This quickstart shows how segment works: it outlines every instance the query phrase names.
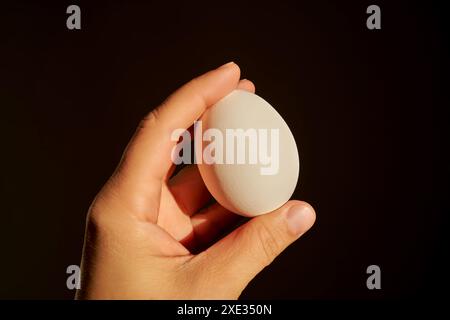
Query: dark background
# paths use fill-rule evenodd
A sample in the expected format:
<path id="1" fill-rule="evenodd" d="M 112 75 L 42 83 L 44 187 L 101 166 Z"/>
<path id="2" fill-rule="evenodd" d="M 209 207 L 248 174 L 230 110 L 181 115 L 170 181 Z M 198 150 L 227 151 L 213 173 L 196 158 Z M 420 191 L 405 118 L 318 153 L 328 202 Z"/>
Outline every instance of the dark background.
<path id="1" fill-rule="evenodd" d="M 372 299 L 439 296 L 448 283 L 445 260 L 448 248 L 444 243 L 444 217 L 449 211 L 440 205 L 448 189 L 441 189 L 447 183 L 437 165 L 444 155 L 441 128 L 448 122 L 444 116 L 448 50 L 444 32 L 446 11 L 427 1 L 320 1 L 253 2 L 234 1 L 183 2 L 126 2 L 61 1 L 57 4 L 40 1 L 0 3 L 1 57 L 0 61 L 1 133 L 0 298 L 72 298 L 74 293 L 66 288 L 66 266 L 80 262 L 85 216 L 90 203 L 119 161 L 121 153 L 140 119 L 178 86 L 197 75 L 231 60 L 240 65 L 243 77 L 254 81 L 258 93 L 276 107 L 292 130 L 300 150 L 301 167 L 300 178 L 294 197 L 308 201 L 317 209 L 317 221 L 313 229 L 291 246 L 254 280 L 244 292 L 242 298 Z M 381 290 L 367 290 L 365 269 L 372 263 L 382 267 Z M 71 31 L 66 28 L 66 7 L 71 4 L 80 4 L 82 29 Z M 381 6 L 382 30 L 366 29 L 366 9 L 371 3 Z"/>

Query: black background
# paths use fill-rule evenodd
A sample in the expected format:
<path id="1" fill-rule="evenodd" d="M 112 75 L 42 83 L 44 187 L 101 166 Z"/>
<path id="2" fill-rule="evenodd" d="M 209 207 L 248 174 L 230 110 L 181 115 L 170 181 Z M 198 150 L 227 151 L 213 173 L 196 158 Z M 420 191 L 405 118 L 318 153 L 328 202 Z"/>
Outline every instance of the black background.
<path id="1" fill-rule="evenodd" d="M 317 211 L 317 225 L 300 240 L 291 246 L 255 279 L 243 293 L 244 299 L 289 298 L 357 298 L 372 299 L 436 296 L 448 282 L 444 257 L 449 249 L 444 243 L 444 209 L 437 205 L 446 194 L 440 187 L 447 183 L 435 165 L 443 155 L 440 125 L 447 125 L 442 110 L 447 104 L 443 96 L 447 74 L 444 64 L 448 51 L 444 30 L 445 11 L 426 1 L 319 1 L 232 2 L 231 1 L 185 2 L 100 2 L 86 1 L 50 3 L 41 1 L 0 4 L 1 50 L 1 144 L 0 298 L 72 298 L 74 293 L 66 288 L 66 266 L 80 262 L 85 216 L 90 203 L 119 161 L 121 153 L 140 119 L 177 87 L 197 75 L 231 60 L 241 65 L 242 76 L 256 83 L 257 93 L 274 105 L 290 126 L 300 150 L 301 168 L 300 179 L 294 197 L 310 202 Z M 382 274 L 382 290 L 366 289 L 366 267 L 372 264 L 380 265 Z M 382 30 L 366 29 L 366 9 L 371 3 L 381 6 Z M 71 4 L 80 4 L 82 30 L 66 29 L 66 7 Z"/>

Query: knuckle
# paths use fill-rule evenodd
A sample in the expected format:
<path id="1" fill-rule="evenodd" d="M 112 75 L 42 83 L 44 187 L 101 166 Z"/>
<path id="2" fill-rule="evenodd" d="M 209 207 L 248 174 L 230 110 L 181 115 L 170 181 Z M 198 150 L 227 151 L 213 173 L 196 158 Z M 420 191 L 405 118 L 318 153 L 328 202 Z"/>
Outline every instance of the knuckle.
<path id="1" fill-rule="evenodd" d="M 86 220 L 87 228 L 88 231 L 96 233 L 104 232 L 104 231 L 109 229 L 114 223 L 113 217 L 115 212 L 114 207 L 118 206 L 117 205 L 118 195 L 113 185 L 115 180 L 112 176 L 110 179 L 95 198 L 89 208 Z"/>
<path id="2" fill-rule="evenodd" d="M 94 202 L 91 206 L 87 216 L 87 231 L 91 233 L 92 234 L 99 234 L 100 232 L 104 232 L 108 225 L 108 221 L 106 219 L 104 209 L 103 209 L 101 204 L 99 204 L 99 201 L 94 201 Z"/>
<path id="3" fill-rule="evenodd" d="M 275 231 L 274 228 L 270 228 L 266 223 L 260 223 L 256 229 L 256 235 L 259 241 L 258 242 L 260 246 L 261 251 L 263 255 L 263 262 L 265 266 L 269 265 L 275 258 L 279 254 L 281 246 L 280 240 Z"/>
<path id="4" fill-rule="evenodd" d="M 148 113 L 141 121 L 139 125 L 139 129 L 144 129 L 152 126 L 157 123 L 157 122 L 160 117 L 160 107 L 157 107 Z"/>

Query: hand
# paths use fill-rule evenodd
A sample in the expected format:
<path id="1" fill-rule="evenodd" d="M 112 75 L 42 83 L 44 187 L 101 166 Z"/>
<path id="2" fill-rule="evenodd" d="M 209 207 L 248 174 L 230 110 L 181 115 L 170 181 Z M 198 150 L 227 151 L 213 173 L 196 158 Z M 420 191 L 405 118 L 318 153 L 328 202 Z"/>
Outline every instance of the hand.
<path id="1" fill-rule="evenodd" d="M 195 166 L 186 167 L 170 180 L 174 167 L 171 161 L 171 151 L 175 143 L 170 138 L 172 131 L 178 128 L 189 128 L 207 108 L 236 88 L 251 91 L 256 90 L 249 80 L 240 80 L 240 69 L 235 63 L 229 63 L 191 81 L 179 89 L 142 121 L 128 146 L 118 167 L 92 203 L 88 214 L 82 262 L 81 288 L 77 293 L 77 298 L 84 299 L 236 299 L 249 282 L 281 252 L 311 227 L 315 220 L 315 213 L 311 206 L 301 201 L 290 201 L 277 210 L 250 220 L 216 242 L 226 228 L 236 223 L 237 216 L 216 203 L 202 210 L 209 200 L 210 196 Z"/>

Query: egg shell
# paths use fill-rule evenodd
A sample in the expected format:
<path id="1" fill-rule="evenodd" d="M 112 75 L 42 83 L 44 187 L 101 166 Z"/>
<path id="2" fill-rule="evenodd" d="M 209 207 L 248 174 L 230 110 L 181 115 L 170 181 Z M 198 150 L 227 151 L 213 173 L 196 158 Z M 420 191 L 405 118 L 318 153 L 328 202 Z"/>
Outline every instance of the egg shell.
<path id="1" fill-rule="evenodd" d="M 268 144 L 267 149 L 270 156 L 270 129 L 278 129 L 279 137 L 278 170 L 276 174 L 268 175 L 261 174 L 261 167 L 269 167 L 269 165 L 261 163 L 260 158 L 256 164 L 250 164 L 248 154 L 246 156 L 246 164 L 229 163 L 217 164 L 198 163 L 199 170 L 203 180 L 210 193 L 222 206 L 235 213 L 249 217 L 256 216 L 270 212 L 280 207 L 290 199 L 296 187 L 300 168 L 298 152 L 294 137 L 286 123 L 277 111 L 267 102 L 256 94 L 241 90 L 235 90 L 206 110 L 200 119 L 203 133 L 212 128 L 220 130 L 224 138 L 223 147 L 225 159 L 226 139 L 226 129 L 267 129 Z M 203 142 L 200 146 L 195 144 L 196 154 L 204 151 L 208 143 Z M 276 156 L 272 155 L 272 163 L 275 163 Z M 248 139 L 246 146 L 248 150 Z"/>

